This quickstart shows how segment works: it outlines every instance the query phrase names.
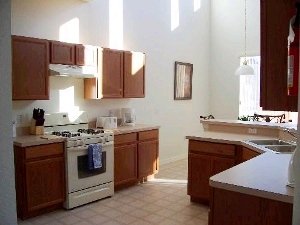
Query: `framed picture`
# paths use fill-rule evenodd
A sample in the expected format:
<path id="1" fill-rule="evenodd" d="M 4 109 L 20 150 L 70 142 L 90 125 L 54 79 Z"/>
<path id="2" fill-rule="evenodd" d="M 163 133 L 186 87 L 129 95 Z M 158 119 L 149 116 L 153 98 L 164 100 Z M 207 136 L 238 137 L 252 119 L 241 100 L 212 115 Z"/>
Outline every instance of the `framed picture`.
<path id="1" fill-rule="evenodd" d="M 193 64 L 188 63 L 178 62 L 176 60 L 175 65 L 175 70 L 174 89 L 174 100 L 187 100 L 192 99 L 192 80 L 193 68 Z"/>

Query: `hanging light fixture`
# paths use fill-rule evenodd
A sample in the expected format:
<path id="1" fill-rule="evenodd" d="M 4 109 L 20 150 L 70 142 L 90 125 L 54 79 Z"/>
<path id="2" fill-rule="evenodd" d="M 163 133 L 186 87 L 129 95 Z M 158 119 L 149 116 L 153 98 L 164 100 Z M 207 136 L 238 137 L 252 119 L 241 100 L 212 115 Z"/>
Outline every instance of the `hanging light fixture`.
<path id="1" fill-rule="evenodd" d="M 248 65 L 246 57 L 247 57 L 247 25 L 247 7 L 246 0 L 245 1 L 245 25 L 244 29 L 245 35 L 245 45 L 244 52 L 245 50 L 244 59 L 243 65 L 242 65 L 236 70 L 235 74 L 239 76 L 240 75 L 254 75 L 254 69 L 250 66 Z"/>

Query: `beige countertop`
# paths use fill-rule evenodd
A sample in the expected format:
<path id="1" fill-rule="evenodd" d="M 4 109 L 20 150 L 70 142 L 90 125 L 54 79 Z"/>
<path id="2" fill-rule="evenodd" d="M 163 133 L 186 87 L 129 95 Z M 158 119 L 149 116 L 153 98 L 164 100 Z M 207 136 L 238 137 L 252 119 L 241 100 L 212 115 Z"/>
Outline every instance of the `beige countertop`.
<path id="1" fill-rule="evenodd" d="M 38 145 L 55 143 L 60 142 L 64 142 L 66 138 L 50 135 L 25 135 L 23 136 L 19 136 L 14 138 L 13 141 L 14 145 L 21 147 L 26 147 Z"/>
<path id="2" fill-rule="evenodd" d="M 23 135 L 25 136 L 20 136 L 16 137 L 13 139 L 14 143 L 14 145 L 22 147 L 34 146 L 36 145 L 49 144 L 58 142 L 62 142 L 66 140 L 66 138 L 52 135 Z M 158 126 L 141 124 L 137 124 L 134 126 L 122 126 L 112 130 L 114 133 L 114 135 L 130 133 L 134 132 L 147 131 L 145 130 L 159 129 L 160 127 Z"/>
<path id="3" fill-rule="evenodd" d="M 277 154 L 272 151 L 265 148 L 247 143 L 247 140 L 266 139 L 277 139 L 269 137 L 254 135 L 207 131 L 197 131 L 186 137 L 187 139 L 213 142 L 218 143 L 232 144 L 241 145 L 254 150 L 263 154 L 216 175 L 210 178 L 210 186 L 214 187 L 261 197 L 285 202 L 292 203 L 293 201 L 293 188 L 288 187 L 286 186 L 288 173 L 288 166 L 291 154 Z"/>
<path id="4" fill-rule="evenodd" d="M 288 164 L 292 154 L 276 154 L 268 152 L 238 165 L 214 176 L 210 178 L 210 186 L 223 189 L 242 193 L 260 197 L 284 202 L 293 203 L 294 189 L 286 186 L 288 174 Z"/>
<path id="5" fill-rule="evenodd" d="M 210 119 L 208 120 L 201 120 L 201 123 L 204 124 L 215 124 L 229 126 L 246 126 L 250 128 L 255 128 L 255 127 L 259 128 L 278 129 L 288 129 L 296 131 L 297 129 L 297 124 L 289 123 L 278 123 L 266 122 L 248 121 L 234 120 Z"/>
<path id="6" fill-rule="evenodd" d="M 114 133 L 114 135 L 124 134 L 136 132 L 151 130 L 155 129 L 159 129 L 160 127 L 161 126 L 151 125 L 141 124 L 137 124 L 134 126 L 121 126 L 117 128 L 112 130 Z"/>

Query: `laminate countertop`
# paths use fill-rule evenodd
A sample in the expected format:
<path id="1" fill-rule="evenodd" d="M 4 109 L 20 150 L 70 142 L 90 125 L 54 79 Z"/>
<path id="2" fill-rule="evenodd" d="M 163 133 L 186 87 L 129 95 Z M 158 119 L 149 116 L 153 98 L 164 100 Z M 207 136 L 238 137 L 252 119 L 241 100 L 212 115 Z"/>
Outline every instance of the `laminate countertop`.
<path id="1" fill-rule="evenodd" d="M 44 144 L 48 144 L 67 141 L 66 140 L 66 138 L 52 135 L 23 135 L 25 136 L 20 136 L 16 137 L 13 139 L 14 145 L 21 147 L 26 147 L 40 145 Z M 139 124 L 134 125 L 136 126 L 123 126 L 119 127 L 116 129 L 112 129 L 114 135 L 131 133 L 134 132 L 138 132 L 156 129 L 157 129 L 161 128 L 159 126 L 151 125 Z"/>
<path id="2" fill-rule="evenodd" d="M 269 199 L 290 203 L 293 203 L 294 189 L 290 187 L 286 186 L 288 178 L 288 167 L 291 156 L 291 154 L 277 154 L 270 150 L 256 145 L 251 144 L 246 140 L 267 139 L 277 139 L 269 137 L 244 134 L 239 134 L 204 131 L 199 131 L 185 138 L 191 140 L 210 141 L 208 142 L 231 144 L 241 145 L 261 153 L 261 155 L 231 168 L 211 177 L 209 182 L 212 187 L 233 191 Z"/>
<path id="3" fill-rule="evenodd" d="M 34 146 L 39 145 L 55 143 L 59 142 L 63 142 L 67 139 L 65 138 L 52 135 L 26 135 L 22 136 L 14 137 L 13 142 L 15 146 L 24 147 Z"/>

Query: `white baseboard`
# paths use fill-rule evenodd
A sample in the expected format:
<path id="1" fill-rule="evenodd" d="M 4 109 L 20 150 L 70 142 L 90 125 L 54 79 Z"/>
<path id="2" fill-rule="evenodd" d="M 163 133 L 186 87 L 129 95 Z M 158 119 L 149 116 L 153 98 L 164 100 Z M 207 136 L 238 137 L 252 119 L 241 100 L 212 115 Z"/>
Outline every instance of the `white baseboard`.
<path id="1" fill-rule="evenodd" d="M 160 165 L 162 165 L 173 162 L 184 159 L 187 159 L 188 155 L 186 154 L 181 154 L 183 155 L 179 155 L 172 157 L 162 160 L 160 160 Z"/>

